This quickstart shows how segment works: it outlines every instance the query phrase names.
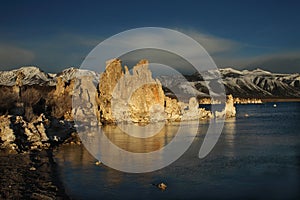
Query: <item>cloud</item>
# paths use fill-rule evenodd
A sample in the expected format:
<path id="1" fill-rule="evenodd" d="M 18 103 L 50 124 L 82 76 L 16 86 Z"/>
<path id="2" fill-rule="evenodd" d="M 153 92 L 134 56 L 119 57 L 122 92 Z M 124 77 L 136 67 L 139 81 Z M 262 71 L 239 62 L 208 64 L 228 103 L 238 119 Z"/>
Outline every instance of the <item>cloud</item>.
<path id="1" fill-rule="evenodd" d="M 52 38 L 52 40 L 59 41 L 65 43 L 66 43 L 69 45 L 76 45 L 88 47 L 94 47 L 106 38 L 99 36 L 86 35 L 82 35 L 71 33 L 64 33 L 62 34 Z"/>
<path id="2" fill-rule="evenodd" d="M 240 42 L 225 38 L 219 37 L 209 34 L 200 32 L 195 30 L 191 30 L 177 29 L 179 31 L 189 36 L 198 42 L 207 51 L 214 61 L 218 67 L 223 68 L 221 67 L 232 66 L 236 66 L 240 67 L 243 63 L 249 62 L 249 57 L 242 56 L 239 54 L 245 50 L 253 49 L 252 50 L 264 48 L 264 49 L 267 47 L 263 47 L 255 45 L 248 44 Z"/>
<path id="3" fill-rule="evenodd" d="M 82 35 L 70 33 L 64 33 L 60 34 L 38 38 L 30 38 L 23 42 L 23 46 L 27 46 L 34 55 L 33 59 L 29 54 L 24 54 L 24 59 L 19 61 L 19 65 L 23 66 L 28 64 L 27 60 L 30 60 L 32 64 L 36 65 L 43 70 L 49 72 L 58 72 L 64 69 L 73 66 L 78 68 L 85 57 L 97 44 L 103 40 L 101 37 L 92 36 L 88 35 Z M 6 55 L 14 55 L 15 53 L 11 53 L 7 52 Z M 4 62 L 0 61 L 1 65 Z"/>
<path id="4" fill-rule="evenodd" d="M 36 65 L 45 71 L 53 72 L 57 72 L 71 66 L 79 67 L 82 62 L 91 50 L 98 44 L 106 39 L 102 36 L 90 35 L 82 35 L 74 33 L 60 33 L 60 34 L 38 38 L 29 38 L 21 43 L 27 49 L 24 49 L 12 46 L 7 47 L 2 45 L 0 51 L 0 66 L 10 66 L 6 69 L 15 65 L 21 66 L 24 65 L 32 64 Z M 184 38 L 175 39 L 168 37 L 161 37 L 155 34 L 151 34 L 146 31 L 142 34 L 132 35 L 126 38 L 126 40 L 121 40 L 115 43 L 113 48 L 106 48 L 104 53 L 99 52 L 98 54 L 108 54 L 112 56 L 108 59 L 118 56 L 113 54 L 115 53 L 111 49 L 126 49 L 139 46 L 142 47 L 149 44 L 149 40 L 155 46 L 163 46 L 167 49 L 178 49 L 177 53 L 181 55 L 187 55 L 191 58 L 195 58 L 199 60 L 199 56 L 205 56 L 202 51 L 199 55 L 199 49 L 195 49 L 194 44 L 190 45 L 184 42 Z M 235 41 L 206 34 L 193 30 L 177 30 L 189 36 L 203 46 L 208 53 L 219 63 L 232 63 L 232 54 L 233 54 L 244 45 Z M 187 67 L 182 60 L 165 54 L 144 51 L 146 52 L 132 55 L 132 58 L 126 57 L 134 61 L 129 64 L 136 63 L 136 57 L 139 59 L 150 57 L 149 59 L 161 60 L 166 59 L 165 63 L 176 66 L 184 71 Z M 105 61 L 102 62 L 97 65 L 105 65 Z M 229 62 L 225 62 L 230 56 Z M 168 34 L 163 32 L 160 34 Z M 95 62 L 101 62 L 96 60 Z"/>
<path id="5" fill-rule="evenodd" d="M 35 65 L 48 72 L 58 72 L 68 67 L 74 66 L 79 67 L 86 57 L 95 46 L 107 38 L 95 35 L 83 35 L 71 33 L 56 34 L 58 35 L 47 36 L 40 38 L 29 38 L 19 42 L 17 46 L 15 42 L 9 43 L 5 41 L 0 42 L 0 70 L 7 70 L 26 65 Z M 202 45 L 220 68 L 230 66 L 239 69 L 247 69 L 260 68 L 274 72 L 287 73 L 300 72 L 300 51 L 273 53 L 271 48 L 247 44 L 232 40 L 193 30 L 174 29 L 189 36 Z M 120 50 L 124 47 L 124 51 L 131 48 L 147 46 L 150 40 L 153 46 L 163 46 L 167 49 L 179 49 L 175 52 L 181 56 L 189 54 L 189 58 L 199 58 L 205 55 L 199 51 L 189 43 L 184 43 L 184 38 L 179 38 L 183 40 L 173 39 L 169 37 L 162 37 L 151 33 L 146 34 L 132 35 L 124 40 L 117 41 L 112 48 L 105 48 L 103 52 L 98 52 L 93 60 L 98 65 L 105 66 L 105 61 L 96 59 L 104 54 L 111 55 L 106 57 L 110 59 L 117 56 L 113 52 L 115 49 Z M 191 71 L 184 60 L 162 51 L 155 52 L 150 50 L 127 55 L 127 59 L 129 67 L 133 65 L 141 59 L 150 59 L 150 61 L 165 61 L 161 64 L 167 64 L 185 72 Z M 167 34 L 162 31 L 161 34 Z M 265 55 L 257 55 L 260 53 Z"/>
<path id="6" fill-rule="evenodd" d="M 181 29 L 178 30 L 186 34 L 191 37 L 202 45 L 206 50 L 209 54 L 214 55 L 222 53 L 226 53 L 227 54 L 235 51 L 239 49 L 244 46 L 246 45 L 229 39 L 218 37 L 209 34 L 205 34 L 198 31 L 192 30 L 179 30 Z"/>
<path id="7" fill-rule="evenodd" d="M 261 68 L 272 72 L 283 73 L 300 73 L 300 59 L 299 54 L 300 56 L 300 51 L 294 51 L 290 52 L 286 52 L 270 54 L 249 59 L 248 63 L 241 65 L 245 68 L 250 69 Z"/>
<path id="8" fill-rule="evenodd" d="M 107 40 L 106 40 L 101 43 L 101 47 L 95 49 L 90 56 L 95 59 L 87 59 L 83 67 L 97 71 L 93 68 L 99 68 L 99 65 L 104 65 L 106 61 L 115 58 L 120 57 L 132 51 L 137 51 L 143 49 L 148 49 L 159 50 L 159 52 L 147 51 L 139 52 L 138 56 L 142 58 L 147 59 L 151 62 L 162 61 L 157 63 L 164 64 L 171 59 L 170 54 L 166 55 L 161 51 L 170 52 L 179 56 L 175 59 L 179 57 L 184 59 L 191 63 L 194 67 L 200 70 L 214 69 L 215 66 L 210 57 L 204 49 L 200 47 L 198 42 L 184 34 L 169 29 L 151 27 L 141 28 L 129 30 L 113 36 Z M 215 43 L 211 36 L 197 34 L 197 39 L 203 38 L 203 39 L 209 47 L 211 52 L 216 53 L 227 50 L 233 47 L 233 42 L 219 39 Z M 129 60 L 134 60 L 138 54 L 132 54 L 126 58 Z M 170 60 L 174 63 L 167 62 L 174 65 L 180 61 L 177 60 Z M 187 68 L 183 64 L 180 69 Z M 218 47 L 223 48 L 221 51 Z M 98 70 L 102 72 L 102 69 Z"/>
<path id="9" fill-rule="evenodd" d="M 228 39 L 214 36 L 215 35 L 206 34 L 193 30 L 178 30 L 188 35 L 194 39 L 202 45 L 211 56 L 216 64 L 219 68 L 228 67 L 228 66 L 239 69 L 252 69 L 261 68 L 272 72 L 285 73 L 300 73 L 300 51 L 281 52 L 273 53 L 271 47 L 251 44 L 243 43 Z M 265 55 L 255 55 L 259 52 L 263 53 Z"/>
<path id="10" fill-rule="evenodd" d="M 27 49 L 12 45 L 4 44 L 0 44 L 0 70 L 8 70 L 12 68 L 13 67 L 18 67 L 26 65 L 31 65 L 35 57 L 35 55 L 33 51 Z"/>
<path id="11" fill-rule="evenodd" d="M 226 56 L 212 56 L 217 64 L 218 68 L 231 67 L 241 70 L 245 69 L 252 70 L 258 68 L 273 72 L 280 73 L 300 73 L 300 51 L 292 51 L 284 52 L 277 53 L 270 53 L 258 56 L 253 56 L 249 55 L 247 56 L 241 57 L 234 55 L 230 57 Z"/>

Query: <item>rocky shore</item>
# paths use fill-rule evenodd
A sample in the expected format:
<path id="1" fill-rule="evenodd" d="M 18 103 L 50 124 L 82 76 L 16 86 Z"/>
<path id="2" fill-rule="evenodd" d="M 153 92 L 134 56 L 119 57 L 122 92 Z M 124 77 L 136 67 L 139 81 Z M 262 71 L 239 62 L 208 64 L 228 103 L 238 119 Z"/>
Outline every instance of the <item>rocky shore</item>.
<path id="1" fill-rule="evenodd" d="M 56 163 L 53 160 L 52 154 L 52 150 L 46 150 L 42 151 L 31 151 L 26 153 L 18 154 L 9 154 L 1 152 L 0 153 L 0 199 L 34 199 L 39 200 L 64 199 L 68 199 L 68 197 L 65 193 L 63 186 L 60 182 Z"/>

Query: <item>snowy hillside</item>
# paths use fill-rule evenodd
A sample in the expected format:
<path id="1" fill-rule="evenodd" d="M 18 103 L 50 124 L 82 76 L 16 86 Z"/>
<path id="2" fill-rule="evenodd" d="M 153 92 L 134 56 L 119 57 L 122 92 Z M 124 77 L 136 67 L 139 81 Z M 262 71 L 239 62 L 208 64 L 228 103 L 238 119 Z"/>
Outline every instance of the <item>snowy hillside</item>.
<path id="1" fill-rule="evenodd" d="M 271 98 L 275 97 L 282 98 L 300 98 L 300 74 L 278 74 L 258 69 L 251 71 L 245 70 L 241 71 L 230 68 L 224 68 L 226 69 L 213 70 L 186 76 L 178 75 L 162 76 L 158 77 L 164 89 L 166 94 L 171 96 L 175 94 L 181 96 L 193 96 L 208 97 L 209 93 L 214 94 L 218 94 L 218 91 L 212 91 L 213 86 L 217 81 L 223 83 L 227 94 L 232 94 L 236 97 L 249 98 Z M 57 74 L 49 74 L 42 71 L 36 67 L 31 66 L 9 71 L 0 71 L 0 85 L 9 86 L 15 85 L 18 76 L 21 76 L 23 85 L 55 86 L 58 77 L 60 77 L 66 81 L 70 80 L 79 75 L 82 76 L 93 76 L 95 80 L 99 80 L 99 75 L 92 71 L 84 70 L 79 70 L 75 68 L 68 68 Z M 222 77 L 222 79 L 218 81 L 217 77 Z"/>
<path id="2" fill-rule="evenodd" d="M 226 68 L 224 69 L 220 69 L 220 72 L 225 89 L 227 94 L 232 94 L 236 97 L 247 97 L 271 98 L 275 97 L 282 98 L 300 98 L 300 74 L 277 74 L 262 70 L 258 69 L 251 71 L 245 70 L 241 71 L 230 68 Z M 185 89 L 180 91 L 183 93 L 190 94 L 196 89 L 200 92 L 199 95 L 202 96 L 209 95 L 209 89 L 212 84 L 216 81 L 217 73 L 216 71 L 208 71 L 208 72 L 186 76 L 185 75 L 186 79 L 170 76 L 169 77 L 165 76 L 159 77 L 162 84 L 168 87 L 173 88 L 183 88 Z"/>
<path id="3" fill-rule="evenodd" d="M 22 67 L 18 69 L 10 71 L 0 71 L 0 85 L 13 86 L 15 83 L 18 75 L 22 74 L 23 78 L 22 81 L 23 85 L 53 85 L 55 84 L 51 76 L 46 73 L 42 71 L 39 68 L 32 66 L 28 67 Z"/>
<path id="4" fill-rule="evenodd" d="M 18 76 L 22 76 L 22 84 L 25 85 L 29 85 L 50 86 L 55 86 L 56 84 L 57 78 L 60 77 L 66 81 L 73 79 L 77 76 L 87 75 L 92 76 L 94 76 L 97 80 L 99 79 L 99 75 L 92 71 L 84 70 L 79 70 L 75 68 L 68 68 L 57 74 L 50 73 L 46 73 L 42 71 L 38 68 L 33 66 L 28 66 L 30 67 L 22 67 L 18 69 L 9 71 L 0 71 L 0 85 L 7 86 L 11 86 L 15 85 Z"/>

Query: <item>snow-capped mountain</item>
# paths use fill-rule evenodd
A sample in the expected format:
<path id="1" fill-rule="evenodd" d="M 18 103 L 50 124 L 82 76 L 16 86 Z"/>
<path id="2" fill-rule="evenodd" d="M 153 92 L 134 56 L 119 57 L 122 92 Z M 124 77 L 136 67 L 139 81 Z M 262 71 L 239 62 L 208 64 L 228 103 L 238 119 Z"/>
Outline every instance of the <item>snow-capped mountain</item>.
<path id="1" fill-rule="evenodd" d="M 231 94 L 236 97 L 249 98 L 271 98 L 275 97 L 282 98 L 300 98 L 300 74 L 278 74 L 258 69 L 250 71 L 246 70 L 241 71 L 230 68 L 226 68 L 218 70 L 212 70 L 190 75 L 183 76 L 181 75 L 159 76 L 158 78 L 162 84 L 166 94 L 171 96 L 173 94 L 184 96 L 194 96 L 207 97 L 211 94 L 217 95 L 219 91 L 213 91 L 213 86 L 216 82 L 223 83 L 227 94 Z M 92 71 L 84 70 L 73 68 L 68 68 L 57 74 L 49 74 L 42 71 L 36 67 L 31 66 L 29 67 L 23 67 L 15 70 L 7 71 L 0 71 L 0 86 L 12 86 L 16 84 L 17 77 L 21 74 L 23 85 L 55 86 L 58 76 L 67 81 L 79 76 L 93 76 L 95 80 L 99 80 L 99 74 Z M 217 78 L 221 76 L 221 80 Z"/>
<path id="2" fill-rule="evenodd" d="M 15 85 L 16 79 L 17 81 L 17 76 L 21 74 L 22 77 L 23 75 L 22 81 L 23 85 L 42 85 L 40 86 L 47 85 L 55 85 L 55 83 L 50 75 L 42 71 L 38 68 L 33 66 L 28 66 L 30 67 L 22 67 L 18 69 L 10 71 L 0 71 L 0 85 L 11 86 Z"/>
<path id="3" fill-rule="evenodd" d="M 50 73 L 46 73 L 38 68 L 33 66 L 29 66 L 27 67 L 22 67 L 18 69 L 9 71 L 0 71 L 0 86 L 13 86 L 17 83 L 16 82 L 18 76 L 22 76 L 22 84 L 25 85 L 29 85 L 50 86 L 55 86 L 57 81 L 57 78 L 60 77 L 65 81 L 67 81 L 73 79 L 77 76 L 84 76 L 82 75 L 90 76 L 94 76 L 98 81 L 99 76 L 98 74 L 92 71 L 84 70 L 80 70 L 76 68 L 70 67 L 72 68 L 68 68 L 57 74 Z"/>
<path id="4" fill-rule="evenodd" d="M 68 68 L 57 74 L 52 78 L 57 79 L 55 78 L 59 77 L 63 78 L 66 81 L 71 80 L 77 77 L 84 76 L 89 76 L 93 77 L 98 80 L 99 80 L 99 74 L 93 71 L 83 69 L 79 69 L 72 67 L 70 68 Z"/>
<path id="5" fill-rule="evenodd" d="M 212 85 L 216 81 L 223 82 L 225 89 L 227 94 L 232 94 L 236 97 L 249 98 L 296 98 L 300 98 L 300 74 L 279 74 L 273 73 L 259 69 L 251 71 L 246 70 L 240 71 L 235 69 L 229 68 L 219 69 L 220 75 L 218 76 L 223 78 L 219 80 L 217 78 L 219 73 L 215 70 L 208 71 L 200 74 L 199 73 L 178 78 L 174 76 L 164 76 L 158 77 L 163 86 L 170 88 L 184 88 L 181 92 L 191 95 L 195 89 L 201 93 L 193 93 L 202 96 L 207 96 L 211 93 L 217 94 L 217 91 L 212 91 Z"/>
<path id="6" fill-rule="evenodd" d="M 300 74 L 279 74 L 273 73 L 259 69 L 251 71 L 246 70 L 236 73 L 236 70 L 232 70 L 230 67 L 226 69 L 220 70 L 222 75 L 223 80 L 227 93 L 230 93 L 236 96 L 253 97 L 262 97 L 260 98 L 269 97 L 287 97 L 294 98 L 300 97 L 300 91 L 299 82 Z M 231 73 L 225 73 L 225 71 L 231 71 Z"/>

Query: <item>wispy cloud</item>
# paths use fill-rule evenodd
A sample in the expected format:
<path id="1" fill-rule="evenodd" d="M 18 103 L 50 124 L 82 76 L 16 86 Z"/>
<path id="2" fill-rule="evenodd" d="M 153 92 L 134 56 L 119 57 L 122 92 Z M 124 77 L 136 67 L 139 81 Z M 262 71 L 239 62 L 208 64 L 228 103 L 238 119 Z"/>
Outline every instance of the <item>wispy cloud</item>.
<path id="1" fill-rule="evenodd" d="M 236 51 L 246 45 L 236 41 L 224 38 L 218 37 L 213 35 L 207 34 L 194 30 L 189 30 L 177 29 L 180 31 L 186 34 L 191 37 L 203 46 L 209 54 L 214 55 L 222 53 L 226 53 Z"/>
<path id="2" fill-rule="evenodd" d="M 69 45 L 75 45 L 89 47 L 93 47 L 95 46 L 105 39 L 104 37 L 91 35 L 82 35 L 74 33 L 63 33 L 52 38 L 52 40 L 54 40 L 57 42 L 63 42 L 68 44 Z"/>
<path id="3" fill-rule="evenodd" d="M 16 68 L 25 65 L 31 65 L 35 57 L 35 55 L 33 51 L 20 47 L 14 45 L 4 44 L 0 44 L 0 70 L 7 70 L 12 68 L 12 67 Z"/>
<path id="4" fill-rule="evenodd" d="M 148 59 L 151 61 L 149 62 L 162 61 L 158 63 L 164 64 L 171 59 L 173 59 L 171 64 L 174 65 L 179 62 L 172 57 L 161 54 L 163 51 L 172 53 L 186 60 L 199 70 L 213 69 L 215 66 L 210 57 L 204 49 L 199 46 L 199 42 L 192 38 L 179 32 L 168 29 L 151 27 L 134 29 L 115 35 L 108 40 L 106 40 L 101 44 L 101 48 L 95 49 L 91 55 L 94 59 L 89 59 L 84 63 L 84 67 L 90 68 L 93 66 L 98 66 L 105 63 L 106 60 L 122 56 L 132 51 L 135 51 L 143 49 L 155 49 L 161 51 L 157 53 L 148 51 L 139 54 L 140 57 L 144 55 L 144 59 Z M 197 39 L 203 39 L 209 47 L 211 51 L 215 53 L 223 51 L 231 47 L 226 47 L 226 49 L 220 50 L 218 46 L 224 48 L 225 44 L 233 46 L 229 41 L 219 39 L 216 43 L 212 38 L 206 35 L 197 34 Z M 134 60 L 136 55 L 132 54 L 126 59 Z M 188 66 L 178 66 L 182 69 L 184 69 Z M 222 44 L 218 44 L 219 41 Z"/>
<path id="5" fill-rule="evenodd" d="M 33 64 L 48 72 L 57 72 L 72 66 L 79 67 L 81 63 L 85 57 L 97 44 L 103 40 L 103 38 L 94 36 L 86 35 L 82 35 L 70 33 L 63 33 L 55 35 L 42 37 L 40 38 L 29 38 L 25 41 L 22 41 L 22 46 L 26 46 L 26 49 L 10 46 L 8 47 L 4 46 L 0 46 L 0 66 L 6 66 L 6 69 L 10 69 L 15 65 L 22 66 L 30 64 Z"/>
<path id="6" fill-rule="evenodd" d="M 48 36 L 38 38 L 32 37 L 25 40 L 15 41 L 0 41 L 0 70 L 9 70 L 13 68 L 16 68 L 27 65 L 35 65 L 46 71 L 52 72 L 56 72 L 61 70 L 67 67 L 74 66 L 80 66 L 81 63 L 90 50 L 103 40 L 103 38 L 94 36 L 86 36 L 77 34 L 69 33 L 64 33 L 56 35 Z"/>
<path id="7" fill-rule="evenodd" d="M 197 31 L 181 30 L 190 36 L 202 45 L 208 52 L 211 55 L 218 67 L 224 67 L 229 66 L 240 69 L 251 69 L 260 68 L 274 72 L 283 73 L 300 73 L 300 50 L 290 51 L 284 51 L 278 52 L 278 49 L 275 49 L 276 52 L 272 52 L 273 48 L 266 46 L 254 44 L 243 43 L 228 39 L 214 36 L 209 34 L 205 34 Z M 261 55 L 257 52 L 268 52 Z M 240 52 L 248 52 L 241 55 Z"/>
<path id="8" fill-rule="evenodd" d="M 45 71 L 54 72 L 60 71 L 67 67 L 74 66 L 79 67 L 85 58 L 92 49 L 107 38 L 95 35 L 87 35 L 72 33 L 62 33 L 57 35 L 47 36 L 40 38 L 30 38 L 19 43 L 4 41 L 0 42 L 0 70 L 7 70 L 26 65 L 36 65 Z M 201 44 L 213 59 L 218 67 L 222 67 L 231 66 L 238 69 L 251 69 L 257 67 L 276 72 L 300 72 L 300 51 L 285 51 L 273 53 L 271 48 L 264 46 L 260 46 L 256 44 L 247 44 L 229 39 L 220 37 L 194 30 L 175 29 L 189 36 Z M 126 50 L 131 47 L 144 46 L 151 41 L 154 46 L 164 46 L 171 49 L 175 47 L 180 48 L 178 51 L 184 54 L 187 53 L 192 57 L 199 57 L 195 50 L 188 45 L 175 40 L 166 39 L 150 33 L 145 35 L 133 35 L 125 40 L 115 43 L 113 48 Z M 187 70 L 186 63 L 173 56 L 160 52 L 145 51 L 127 56 L 127 60 L 131 60 L 133 64 L 137 62 L 137 60 L 149 57 L 155 61 L 166 60 L 165 63 L 176 66 L 179 70 Z M 113 49 L 105 49 L 106 53 L 111 54 L 111 58 L 118 56 L 109 51 Z M 105 61 L 102 62 L 97 65 L 105 65 Z M 96 63 L 98 59 L 94 59 Z M 103 52 L 98 53 L 103 55 Z"/>
<path id="9" fill-rule="evenodd" d="M 228 39 L 214 36 L 209 34 L 202 33 L 198 31 L 182 30 L 178 30 L 184 33 L 191 37 L 203 46 L 205 49 L 214 60 L 218 67 L 220 68 L 229 66 L 240 69 L 248 68 L 248 69 L 260 67 L 275 72 L 299 72 L 299 52 L 292 52 L 272 53 L 272 48 L 267 46 L 262 46 L 255 44 L 251 44 L 243 43 Z M 114 57 L 114 49 L 117 49 L 121 51 L 139 46 L 141 47 L 149 45 L 149 41 L 151 41 L 151 46 L 163 46 L 167 49 L 172 49 L 172 47 L 180 48 L 179 52 L 183 52 L 189 54 L 191 58 L 201 57 L 201 55 L 196 53 L 196 49 L 192 47 L 189 43 L 180 43 L 183 41 L 173 40 L 171 38 L 167 39 L 154 34 L 149 33 L 142 35 L 132 35 L 124 40 L 121 39 L 114 44 L 113 48 L 106 48 L 106 52 L 98 52 L 99 55 L 108 54 Z M 161 52 L 146 51 L 128 55 L 126 59 L 134 63 L 138 61 L 137 59 L 148 58 L 153 59 L 149 61 L 157 61 L 171 60 L 164 63 L 163 64 L 167 63 L 182 71 L 188 71 L 186 63 L 179 60 L 175 57 Z M 264 55 L 259 55 L 261 52 L 265 52 Z M 100 60 L 94 59 L 94 63 Z M 180 56 L 185 54 L 179 54 Z M 103 59 L 101 63 L 104 63 Z"/>
<path id="10" fill-rule="evenodd" d="M 300 56 L 300 51 L 287 51 L 289 52 L 285 52 L 270 54 L 265 55 L 256 57 L 249 59 L 249 61 L 243 65 L 241 65 L 245 68 L 251 69 L 256 68 L 260 68 L 274 72 L 283 73 L 300 73 L 300 59 L 299 54 Z"/>

